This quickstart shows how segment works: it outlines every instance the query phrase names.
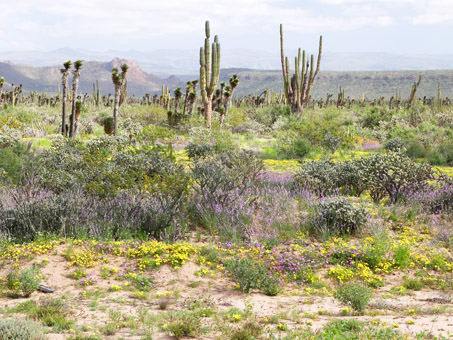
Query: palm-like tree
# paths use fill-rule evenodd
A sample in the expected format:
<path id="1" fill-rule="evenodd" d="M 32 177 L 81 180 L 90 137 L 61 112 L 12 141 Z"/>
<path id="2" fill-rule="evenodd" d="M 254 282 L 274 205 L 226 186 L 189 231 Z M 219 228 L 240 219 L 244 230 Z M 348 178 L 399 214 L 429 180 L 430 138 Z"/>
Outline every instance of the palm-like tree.
<path id="1" fill-rule="evenodd" d="M 74 137 L 77 131 L 76 130 L 76 107 L 77 95 L 78 85 L 80 74 L 80 70 L 82 66 L 82 62 L 81 60 L 77 60 L 74 64 L 73 78 L 72 91 L 73 91 L 72 96 L 72 112 L 70 118 L 70 124 L 69 137 Z"/>
<path id="2" fill-rule="evenodd" d="M 63 63 L 64 68 L 60 70 L 62 74 L 62 88 L 63 86 L 62 92 L 63 90 L 62 97 L 62 122 L 61 131 L 62 135 L 66 135 L 68 131 L 67 132 L 66 125 L 66 106 L 68 87 L 68 79 L 72 63 L 71 61 L 67 61 Z"/>
<path id="3" fill-rule="evenodd" d="M 118 68 L 114 67 L 112 70 L 112 81 L 115 87 L 114 112 L 113 110 L 114 128 L 114 136 L 117 136 L 117 119 L 119 107 L 119 103 L 121 94 L 121 90 L 124 82 L 126 78 L 128 67 L 125 63 L 121 67 L 121 74 L 119 73 Z"/>

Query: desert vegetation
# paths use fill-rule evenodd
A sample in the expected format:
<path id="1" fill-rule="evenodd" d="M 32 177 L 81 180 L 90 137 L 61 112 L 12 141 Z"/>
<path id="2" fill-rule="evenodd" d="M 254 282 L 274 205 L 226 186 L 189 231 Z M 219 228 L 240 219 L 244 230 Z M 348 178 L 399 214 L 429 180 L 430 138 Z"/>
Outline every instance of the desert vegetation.
<path id="1" fill-rule="evenodd" d="M 453 231 L 453 108 L 449 99 L 443 98 L 440 84 L 437 98 L 418 97 L 417 89 L 422 79 L 415 83 L 409 98 L 349 98 L 340 88 L 337 98 L 314 99 L 309 95 L 321 65 L 321 39 L 317 64 L 302 51 L 296 58 L 296 74 L 291 79 L 288 61 L 281 52 L 285 88 L 279 93 L 272 92 L 236 97 L 234 90 L 242 85 L 239 77 L 233 75 L 228 82 L 219 82 L 220 48 L 217 36 L 210 44 L 210 27 L 206 22 L 206 41 L 200 52 L 200 79 L 187 82 L 185 90 L 163 88 L 160 96 L 127 97 L 127 63 L 111 71 L 116 93 L 112 99 L 93 83 L 93 94 L 77 94 L 77 77 L 83 77 L 82 61 L 74 62 L 72 90 L 68 90 L 72 62 L 66 61 L 62 70 L 62 95 L 23 93 L 20 86 L 5 87 L 0 79 L 0 339 L 181 339 L 448 339 L 453 331 Z"/>

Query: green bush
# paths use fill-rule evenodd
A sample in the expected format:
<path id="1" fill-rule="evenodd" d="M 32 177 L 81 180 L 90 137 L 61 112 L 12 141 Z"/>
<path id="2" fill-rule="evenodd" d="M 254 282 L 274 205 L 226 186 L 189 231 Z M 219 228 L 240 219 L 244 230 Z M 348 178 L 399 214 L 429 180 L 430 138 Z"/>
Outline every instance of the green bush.
<path id="1" fill-rule="evenodd" d="M 74 320 L 68 318 L 72 313 L 69 305 L 65 301 L 60 298 L 43 297 L 37 301 L 29 300 L 18 305 L 14 310 L 14 312 L 24 313 L 31 318 L 42 322 L 49 327 L 53 327 L 58 330 L 69 330 L 74 323 Z"/>
<path id="2" fill-rule="evenodd" d="M 211 156 L 215 153 L 215 146 L 211 144 L 205 143 L 200 144 L 191 142 L 185 148 L 187 155 L 190 159 L 202 159 Z"/>
<path id="3" fill-rule="evenodd" d="M 317 161 L 308 161 L 303 163 L 299 169 L 294 174 L 294 184 L 301 188 L 310 190 L 320 195 L 325 195 L 337 188 L 339 176 L 336 164 L 331 160 L 324 159 Z"/>
<path id="4" fill-rule="evenodd" d="M 426 146 L 418 139 L 410 139 L 406 144 L 406 155 L 411 158 L 414 159 L 422 158 L 426 157 L 426 156 L 428 152 L 427 146 Z"/>
<path id="5" fill-rule="evenodd" d="M 185 337 L 197 338 L 201 335 L 202 331 L 201 318 L 197 316 L 191 312 L 178 312 L 170 315 L 170 317 L 167 321 L 167 325 L 164 330 L 170 334 L 178 339 Z"/>
<path id="6" fill-rule="evenodd" d="M 334 295 L 336 299 L 343 303 L 352 307 L 354 311 L 363 314 L 365 311 L 371 298 L 372 291 L 373 290 L 363 285 L 358 283 L 350 283 L 343 285 L 336 291 Z"/>
<path id="7" fill-rule="evenodd" d="M 405 142 L 400 138 L 398 136 L 387 141 L 384 145 L 384 149 L 391 151 L 395 151 L 402 150 L 405 146 Z"/>
<path id="8" fill-rule="evenodd" d="M 266 106 L 261 108 L 256 109 L 252 114 L 254 120 L 268 127 L 272 127 L 273 124 L 277 121 L 279 117 L 286 117 L 291 115 L 291 110 L 290 106 L 284 105 L 274 105 L 270 106 Z"/>
<path id="9" fill-rule="evenodd" d="M 433 165 L 453 165 L 453 141 L 445 141 L 441 143 L 434 149 L 434 150 L 428 153 L 427 158 L 429 163 Z"/>
<path id="10" fill-rule="evenodd" d="M 234 340 L 252 340 L 259 339 L 263 331 L 263 328 L 259 323 L 251 321 L 249 321 L 244 324 L 238 329 L 233 330 L 232 334 L 230 335 L 229 339 Z"/>
<path id="11" fill-rule="evenodd" d="M 328 149 L 331 153 L 334 153 L 338 148 L 339 147 L 342 140 L 340 137 L 334 135 L 329 132 L 327 132 L 324 136 L 323 142 L 323 146 Z"/>
<path id="12" fill-rule="evenodd" d="M 363 227 L 367 221 L 365 208 L 355 203 L 352 199 L 344 197 L 335 198 L 320 202 L 315 208 L 311 218 L 311 226 L 314 231 L 319 234 L 328 234 L 332 235 L 343 234 L 352 234 Z"/>
<path id="13" fill-rule="evenodd" d="M 268 269 L 263 267 L 257 262 L 251 259 L 232 259 L 225 262 L 225 268 L 231 275 L 232 280 L 238 284 L 240 289 L 244 292 L 247 293 L 254 289 L 260 290 L 266 294 L 272 296 L 279 294 L 279 281 L 274 275 L 270 273 Z"/>
<path id="14" fill-rule="evenodd" d="M 40 324 L 30 320 L 16 319 L 0 319 L 0 340 L 46 340 L 47 338 L 44 333 L 44 331 Z"/>
<path id="15" fill-rule="evenodd" d="M 10 272 L 7 277 L 7 287 L 11 290 L 16 292 L 21 291 L 24 297 L 28 297 L 34 292 L 36 291 L 41 281 L 41 277 L 39 267 L 35 266 L 23 269 L 20 273 L 17 269 Z"/>
<path id="16" fill-rule="evenodd" d="M 352 195 L 359 197 L 369 186 L 369 178 L 366 172 L 365 164 L 363 158 L 355 160 L 347 160 L 344 162 L 340 162 L 335 164 L 336 168 L 336 172 L 338 177 L 338 181 L 337 185 L 343 189 L 347 194 Z"/>
<path id="17" fill-rule="evenodd" d="M 22 136 L 22 132 L 20 130 L 8 127 L 7 125 L 3 125 L 0 129 L 0 149 L 2 149 L 12 147 L 19 143 Z"/>
<path id="18" fill-rule="evenodd" d="M 364 168 L 364 174 L 368 176 L 370 192 L 370 196 L 377 202 L 387 196 L 389 197 L 391 202 L 395 203 L 406 193 L 410 191 L 418 190 L 427 186 L 429 180 L 433 179 L 433 170 L 429 165 L 415 162 L 408 157 L 402 152 L 396 152 L 390 151 L 386 154 L 374 154 L 362 160 Z"/>

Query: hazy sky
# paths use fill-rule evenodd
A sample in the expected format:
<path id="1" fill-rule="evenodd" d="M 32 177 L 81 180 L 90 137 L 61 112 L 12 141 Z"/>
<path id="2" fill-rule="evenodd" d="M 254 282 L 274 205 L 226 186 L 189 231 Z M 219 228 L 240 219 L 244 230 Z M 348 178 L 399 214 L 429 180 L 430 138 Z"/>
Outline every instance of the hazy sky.
<path id="1" fill-rule="evenodd" d="M 37 50 L 46 51 L 65 47 L 82 48 L 95 51 L 116 50 L 133 50 L 148 51 L 162 49 L 198 49 L 204 39 L 204 20 L 211 20 L 211 35 L 218 34 L 223 49 L 246 48 L 274 51 L 279 49 L 279 23 L 284 25 L 287 48 L 303 47 L 314 51 L 320 34 L 324 35 L 324 50 L 343 52 L 379 52 L 435 54 L 442 53 L 453 53 L 453 0 L 233 0 L 159 0 L 79 0 L 75 1 L 59 0 L 0 0 L 0 45 L 3 50 Z"/>

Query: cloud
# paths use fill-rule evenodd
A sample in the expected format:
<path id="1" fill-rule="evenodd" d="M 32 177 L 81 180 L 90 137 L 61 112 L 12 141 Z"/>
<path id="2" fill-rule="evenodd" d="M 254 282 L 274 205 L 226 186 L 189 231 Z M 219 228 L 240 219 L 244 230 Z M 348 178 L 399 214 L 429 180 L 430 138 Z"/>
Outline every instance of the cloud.
<path id="1" fill-rule="evenodd" d="M 368 28 L 377 30 L 399 24 L 431 24 L 448 23 L 453 21 L 453 1 L 447 0 L 313 0 L 309 1 L 291 0 L 231 0 L 227 1 L 197 0 L 186 1 L 176 0 L 152 1 L 134 0 L 79 0 L 74 3 L 67 0 L 18 0 L 11 6 L 4 6 L 0 12 L 0 43 L 3 49 L 46 49 L 67 46 L 98 48 L 153 50 L 161 48 L 180 48 L 180 45 L 191 46 L 192 42 L 199 42 L 204 36 L 203 29 L 205 20 L 210 19 L 212 32 L 222 37 L 234 38 L 243 45 L 248 44 L 247 40 L 266 42 L 265 36 L 278 36 L 278 24 L 283 23 L 286 32 L 297 34 L 312 34 L 355 31 Z"/>
<path id="2" fill-rule="evenodd" d="M 416 25 L 425 25 L 448 24 L 453 24 L 453 2 L 449 0 L 421 0 L 416 6 L 419 10 L 419 14 L 412 17 L 411 22 Z"/>
<path id="3" fill-rule="evenodd" d="M 304 33 L 352 30 L 369 26 L 383 27 L 393 24 L 392 17 L 385 13 L 360 15 L 352 20 L 340 13 L 331 15 L 320 14 L 315 10 L 305 8 L 302 2 L 291 0 L 230 0 L 226 2 L 214 2 L 210 0 L 200 0 L 184 1 L 176 0 L 154 1 L 132 0 L 79 0 L 74 4 L 64 0 L 22 0 L 13 6 L 8 6 L 0 12 L 1 30 L 14 39 L 14 46 L 21 42 L 37 46 L 44 40 L 66 41 L 69 46 L 71 41 L 84 39 L 91 41 L 97 39 L 122 40 L 151 40 L 155 38 L 164 38 L 170 35 L 180 35 L 186 37 L 202 34 L 204 21 L 210 18 L 214 33 L 238 31 L 255 31 L 278 32 L 278 23 L 284 23 L 287 31 L 299 31 Z M 369 2 L 358 0 L 323 0 L 322 2 L 333 4 L 354 3 L 358 4 Z M 12 45 L 12 41 L 1 40 L 4 48 Z"/>

